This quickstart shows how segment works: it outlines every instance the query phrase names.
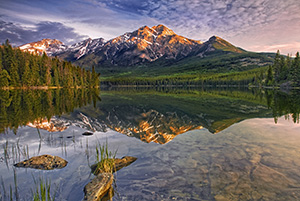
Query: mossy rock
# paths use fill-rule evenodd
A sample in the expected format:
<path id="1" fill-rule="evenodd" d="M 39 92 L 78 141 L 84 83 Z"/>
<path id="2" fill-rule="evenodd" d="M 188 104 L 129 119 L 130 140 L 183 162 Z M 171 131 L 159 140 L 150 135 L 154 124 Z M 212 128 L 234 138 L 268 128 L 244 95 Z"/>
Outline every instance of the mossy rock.
<path id="1" fill-rule="evenodd" d="M 113 160 L 113 164 L 114 163 L 112 172 L 115 172 L 129 165 L 138 159 L 135 157 L 130 156 L 126 156 L 119 159 L 120 158 L 112 159 L 104 159 L 107 160 Z M 106 172 L 100 167 L 102 166 L 101 163 L 103 162 L 99 162 L 99 163 L 94 164 L 91 166 L 91 170 L 93 174 L 98 175 L 100 173 Z"/>
<path id="2" fill-rule="evenodd" d="M 68 162 L 65 160 L 57 156 L 47 155 L 42 155 L 40 156 L 36 156 L 18 163 L 14 164 L 15 167 L 33 168 L 35 169 L 46 170 L 59 169 L 64 168 L 67 164 Z"/>

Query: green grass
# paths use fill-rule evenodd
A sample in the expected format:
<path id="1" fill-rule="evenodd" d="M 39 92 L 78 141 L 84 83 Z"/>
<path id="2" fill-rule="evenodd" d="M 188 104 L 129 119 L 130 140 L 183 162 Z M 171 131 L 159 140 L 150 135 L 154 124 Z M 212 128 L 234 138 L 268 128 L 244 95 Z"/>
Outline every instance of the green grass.
<path id="1" fill-rule="evenodd" d="M 54 192 L 52 196 L 51 193 L 51 181 L 42 177 L 41 176 L 38 180 L 38 182 L 33 176 L 34 182 L 36 186 L 35 190 L 32 190 L 33 196 L 33 201 L 54 201 L 56 196 L 57 188 Z"/>
<path id="2" fill-rule="evenodd" d="M 108 144 L 106 141 L 106 143 L 102 145 L 99 142 L 96 146 L 96 167 L 93 171 L 93 174 L 97 175 L 98 174 L 102 172 L 111 173 L 113 173 L 115 170 L 115 158 L 117 151 L 113 152 L 109 151 L 108 148 Z"/>

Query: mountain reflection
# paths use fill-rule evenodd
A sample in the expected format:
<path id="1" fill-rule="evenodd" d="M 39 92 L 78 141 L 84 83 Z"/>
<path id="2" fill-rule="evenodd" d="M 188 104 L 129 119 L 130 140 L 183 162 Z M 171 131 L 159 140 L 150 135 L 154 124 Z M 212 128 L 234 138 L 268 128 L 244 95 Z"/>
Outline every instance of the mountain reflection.
<path id="1" fill-rule="evenodd" d="M 71 125 L 79 126 L 88 130 L 105 132 L 109 130 L 113 130 L 123 134 L 137 138 L 147 143 L 152 142 L 164 144 L 170 141 L 178 135 L 191 130 L 207 128 L 211 133 L 217 133 L 240 121 L 251 118 L 273 117 L 276 123 L 279 116 L 286 115 L 286 118 L 291 118 L 295 122 L 299 122 L 300 98 L 297 92 L 284 93 L 277 91 L 264 91 L 256 89 L 251 90 L 247 89 L 240 90 L 236 89 L 174 89 L 170 88 L 146 89 L 123 88 L 106 91 L 101 91 L 101 102 L 99 96 L 99 91 L 93 91 L 81 89 L 63 90 L 54 90 L 44 91 L 40 90 L 12 91 L 0 91 L 1 95 L 0 102 L 1 107 L 0 132 L 2 132 L 6 129 L 12 129 L 16 132 L 18 126 L 29 126 L 47 130 L 51 132 L 63 131 Z"/>

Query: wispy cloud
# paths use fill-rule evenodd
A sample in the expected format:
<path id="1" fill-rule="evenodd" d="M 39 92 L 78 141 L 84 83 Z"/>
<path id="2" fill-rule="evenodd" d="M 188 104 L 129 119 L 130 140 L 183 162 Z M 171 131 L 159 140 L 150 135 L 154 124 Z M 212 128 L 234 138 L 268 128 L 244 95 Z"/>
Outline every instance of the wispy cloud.
<path id="1" fill-rule="evenodd" d="M 88 35 L 93 38 L 102 37 L 109 39 L 117 36 L 127 31 L 132 31 L 143 25 L 153 26 L 159 23 L 165 24 L 179 34 L 186 36 L 190 38 L 203 40 L 208 38 L 213 35 L 217 35 L 224 38 L 245 49 L 255 46 L 263 45 L 268 46 L 300 42 L 300 17 L 299 13 L 300 7 L 300 1 L 292 0 L 196 0 L 74 0 L 59 0 L 47 1 L 33 0 L 29 1 L 19 0 L 1 0 L 6 2 L 1 6 L 0 11 L 6 18 L 5 22 L 13 22 L 15 26 L 18 23 L 23 26 L 36 26 L 44 21 L 48 21 L 60 23 L 64 26 L 68 27 L 72 27 L 74 32 L 80 35 Z"/>
<path id="2" fill-rule="evenodd" d="M 271 46 L 265 45 L 251 46 L 250 45 L 249 50 L 259 52 L 277 52 L 275 51 L 280 50 L 281 53 L 288 54 L 292 56 L 293 56 L 298 52 L 300 51 L 300 42 L 296 42 L 292 43 L 280 44 L 273 45 L 269 45 Z"/>
<path id="3" fill-rule="evenodd" d="M 0 21 L 0 41 L 3 43 L 6 39 L 9 39 L 13 45 L 17 46 L 26 43 L 40 40 L 44 38 L 52 38 L 60 40 L 68 44 L 72 44 L 78 41 L 82 40 L 88 36 L 77 34 L 74 29 L 63 25 L 63 24 L 55 22 L 46 22 L 48 21 L 41 22 L 32 27 L 28 28 L 11 22 Z"/>

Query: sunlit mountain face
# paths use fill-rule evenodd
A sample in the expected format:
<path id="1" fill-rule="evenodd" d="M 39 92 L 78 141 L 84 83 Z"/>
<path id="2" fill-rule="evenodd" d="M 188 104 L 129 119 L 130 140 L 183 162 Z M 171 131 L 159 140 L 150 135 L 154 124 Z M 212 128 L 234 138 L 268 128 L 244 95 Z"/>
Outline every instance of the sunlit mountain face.
<path id="1" fill-rule="evenodd" d="M 21 50 L 39 54 L 44 52 L 50 56 L 56 56 L 68 60 L 85 67 L 91 64 L 96 66 L 100 65 L 109 66 L 133 66 L 135 65 L 151 63 L 160 59 L 165 60 L 176 61 L 193 56 L 199 57 L 200 58 L 217 51 L 232 53 L 243 53 L 246 51 L 234 46 L 220 37 L 212 36 L 208 41 L 204 42 L 197 40 L 190 39 L 186 37 L 178 35 L 172 30 L 161 24 L 152 27 L 144 26 L 132 32 L 127 32 L 106 42 L 103 38 L 92 39 L 90 38 L 69 46 L 64 45 L 63 42 L 53 39 L 44 39 L 40 41 L 25 44 L 19 47 Z"/>

